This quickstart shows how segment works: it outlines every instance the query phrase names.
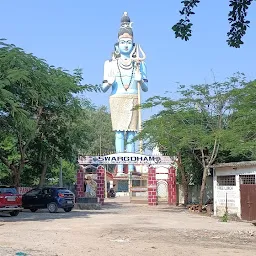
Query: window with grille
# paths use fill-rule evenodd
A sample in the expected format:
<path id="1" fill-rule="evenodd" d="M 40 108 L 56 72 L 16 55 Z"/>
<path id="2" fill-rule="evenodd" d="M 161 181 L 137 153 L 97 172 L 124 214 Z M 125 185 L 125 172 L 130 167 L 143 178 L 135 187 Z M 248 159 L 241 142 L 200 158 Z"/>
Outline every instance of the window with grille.
<path id="1" fill-rule="evenodd" d="M 146 187 L 147 185 L 147 180 L 132 180 L 132 187 Z"/>
<path id="2" fill-rule="evenodd" d="M 218 186 L 236 186 L 236 182 L 235 175 L 229 175 L 227 176 L 217 176 L 217 182 Z"/>
<path id="3" fill-rule="evenodd" d="M 255 175 L 240 175 L 240 184 L 256 184 L 256 180 Z"/>
<path id="4" fill-rule="evenodd" d="M 132 186 L 135 187 L 139 187 L 140 185 L 140 180 L 133 180 L 132 182 Z"/>

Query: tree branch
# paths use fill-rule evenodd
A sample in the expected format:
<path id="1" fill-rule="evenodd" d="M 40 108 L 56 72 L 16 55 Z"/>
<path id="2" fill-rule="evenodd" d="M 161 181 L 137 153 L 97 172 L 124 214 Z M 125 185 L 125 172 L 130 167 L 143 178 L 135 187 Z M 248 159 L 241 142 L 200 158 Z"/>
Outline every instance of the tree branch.
<path id="1" fill-rule="evenodd" d="M 213 162 L 209 162 L 209 166 L 210 165 L 213 163 L 214 163 L 215 160 L 218 154 L 219 149 L 220 145 L 220 143 L 218 143 L 214 157 L 213 156 L 212 161 Z"/>
<path id="2" fill-rule="evenodd" d="M 10 169 L 11 169 L 11 165 L 9 161 L 4 157 L 0 155 L 0 158 L 2 162 L 3 163 Z"/>
<path id="3" fill-rule="evenodd" d="M 3 164 L 7 166 L 9 170 L 16 171 L 16 167 L 12 164 L 14 163 L 11 163 L 8 161 L 9 160 L 4 157 L 0 155 L 0 159 Z"/>
<path id="4" fill-rule="evenodd" d="M 36 128 L 34 132 L 27 141 L 23 148 L 23 149 L 25 153 L 30 143 L 33 139 L 35 137 L 36 131 L 37 130 L 40 118 L 43 112 L 43 108 L 41 105 L 38 110 L 38 112 L 36 120 Z"/>
<path id="5" fill-rule="evenodd" d="M 209 165 L 211 165 L 213 161 L 213 159 L 215 159 L 217 155 L 215 152 L 216 152 L 216 148 L 220 147 L 219 146 L 219 143 L 217 144 L 218 139 L 216 138 L 215 138 L 213 150 L 209 161 Z"/>
<path id="6" fill-rule="evenodd" d="M 205 162 L 205 158 L 204 149 L 201 148 L 200 150 L 201 152 L 202 161 L 201 161 L 204 169 L 206 166 Z"/>
<path id="7" fill-rule="evenodd" d="M 185 16 L 171 28 L 175 32 L 175 36 L 176 38 L 180 37 L 183 40 L 188 41 L 192 34 L 192 29 L 191 29 L 193 24 L 190 21 L 189 16 L 193 15 L 194 14 L 193 9 L 201 2 L 198 0 L 183 0 L 182 3 L 183 3 L 183 7 L 181 11 L 179 11 L 181 15 Z"/>
<path id="8" fill-rule="evenodd" d="M 229 6 L 231 9 L 228 15 L 228 20 L 231 25 L 230 31 L 227 34 L 228 39 L 226 41 L 230 47 L 240 48 L 243 43 L 242 39 L 246 33 L 248 27 L 249 28 L 250 21 L 246 19 L 248 11 L 249 6 L 252 4 L 253 0 L 229 0 Z M 184 17 L 178 21 L 172 28 L 175 33 L 175 37 L 183 40 L 188 41 L 192 34 L 192 29 L 191 29 L 193 25 L 190 21 L 189 17 L 194 14 L 193 10 L 200 2 L 200 0 L 184 0 L 180 2 L 183 4 L 183 8 L 179 13 Z"/>

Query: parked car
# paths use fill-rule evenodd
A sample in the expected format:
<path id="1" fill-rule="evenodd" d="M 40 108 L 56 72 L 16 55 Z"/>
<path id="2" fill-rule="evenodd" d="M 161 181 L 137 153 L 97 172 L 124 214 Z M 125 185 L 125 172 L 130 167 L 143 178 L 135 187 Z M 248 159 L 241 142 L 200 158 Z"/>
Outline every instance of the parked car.
<path id="1" fill-rule="evenodd" d="M 4 212 L 8 213 L 12 216 L 16 216 L 20 213 L 19 212 L 23 210 L 22 205 L 22 195 L 18 194 L 18 193 L 15 187 L 11 186 L 0 185 L 0 212 Z"/>
<path id="2" fill-rule="evenodd" d="M 29 209 L 32 211 L 30 212 L 35 212 L 39 209 L 43 209 L 46 208 L 50 211 L 49 212 L 53 213 L 58 211 L 58 208 L 62 208 L 65 212 L 69 212 L 73 209 L 74 205 L 75 198 L 73 193 L 69 190 L 65 188 L 59 187 L 46 187 L 42 188 L 36 188 L 29 191 L 23 195 L 22 200 L 22 204 L 24 209 Z"/>

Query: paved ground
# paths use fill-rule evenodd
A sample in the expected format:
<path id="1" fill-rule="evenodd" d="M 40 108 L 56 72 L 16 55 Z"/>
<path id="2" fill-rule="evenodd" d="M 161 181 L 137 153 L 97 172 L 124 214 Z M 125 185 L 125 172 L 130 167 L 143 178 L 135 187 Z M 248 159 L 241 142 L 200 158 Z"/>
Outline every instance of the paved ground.
<path id="1" fill-rule="evenodd" d="M 248 223 L 237 222 L 223 223 L 214 218 L 202 216 L 188 212 L 180 208 L 164 206 L 153 207 L 132 205 L 116 199 L 108 203 L 103 210 L 95 211 L 75 211 L 68 213 L 60 212 L 55 214 L 51 214 L 44 210 L 35 213 L 23 212 L 17 217 L 0 217 L 0 256 L 13 256 L 16 252 L 21 251 L 33 256 L 78 256 L 82 255 L 113 256 L 151 256 L 184 256 L 191 255 L 208 256 L 225 255 L 251 256 L 256 255 L 256 227 Z"/>

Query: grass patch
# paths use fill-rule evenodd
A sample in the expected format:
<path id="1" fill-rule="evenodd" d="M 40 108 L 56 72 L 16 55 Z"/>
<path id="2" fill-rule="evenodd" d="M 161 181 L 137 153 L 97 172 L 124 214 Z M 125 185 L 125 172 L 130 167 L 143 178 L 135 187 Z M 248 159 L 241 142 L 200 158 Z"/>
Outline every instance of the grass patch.
<path id="1" fill-rule="evenodd" d="M 221 216 L 221 221 L 224 222 L 228 222 L 228 214 L 226 211 L 222 217 Z"/>

